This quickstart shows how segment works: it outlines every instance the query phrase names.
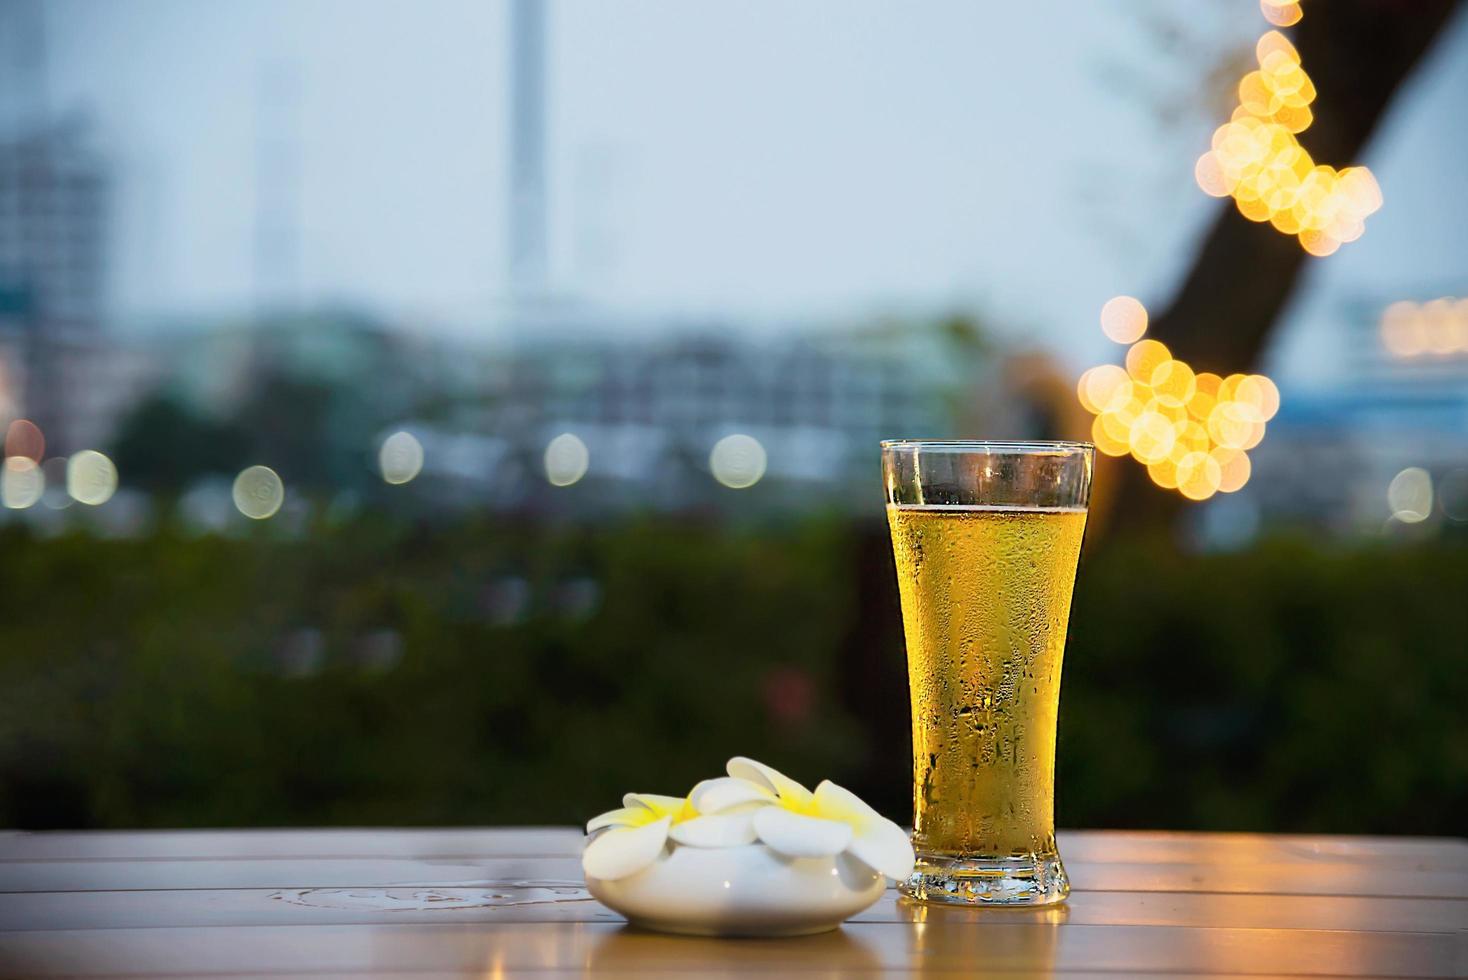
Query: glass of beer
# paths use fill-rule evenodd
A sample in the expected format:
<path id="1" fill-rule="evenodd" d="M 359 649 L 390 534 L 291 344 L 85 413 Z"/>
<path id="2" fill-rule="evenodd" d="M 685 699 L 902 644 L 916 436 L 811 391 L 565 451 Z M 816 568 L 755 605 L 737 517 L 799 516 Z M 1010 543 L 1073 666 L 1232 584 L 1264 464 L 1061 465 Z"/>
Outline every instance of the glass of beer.
<path id="1" fill-rule="evenodd" d="M 1093 445 L 1069 442 L 883 441 L 884 481 L 906 639 L 912 714 L 915 872 L 900 888 L 914 900 L 961 904 L 1043 905 L 1063 901 L 1070 889 L 1054 835 L 1054 763 L 1061 668 L 1074 581 L 1085 528 L 1094 461 Z"/>

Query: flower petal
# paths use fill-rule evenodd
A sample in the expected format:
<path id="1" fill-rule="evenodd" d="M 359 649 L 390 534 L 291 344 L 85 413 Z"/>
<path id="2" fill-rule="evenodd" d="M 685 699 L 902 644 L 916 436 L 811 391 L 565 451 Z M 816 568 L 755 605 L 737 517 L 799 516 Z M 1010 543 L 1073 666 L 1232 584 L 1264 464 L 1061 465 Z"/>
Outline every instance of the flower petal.
<path id="1" fill-rule="evenodd" d="M 589 834 L 606 827 L 625 826 L 639 826 L 651 822 L 654 816 L 650 811 L 642 807 L 625 807 L 603 813 L 591 819 L 586 826 L 586 832 Z"/>
<path id="2" fill-rule="evenodd" d="M 704 814 L 718 813 L 750 803 L 772 803 L 775 799 L 774 793 L 763 785 L 740 778 L 721 777 L 702 781 L 693 787 L 688 798 L 698 812 Z"/>
<path id="3" fill-rule="evenodd" d="M 859 828 L 873 821 L 885 819 L 874 809 L 850 791 L 828 780 L 820 782 L 813 796 L 814 811 L 824 817 L 845 821 Z"/>
<path id="4" fill-rule="evenodd" d="M 683 798 L 656 794 L 628 793 L 623 796 L 623 806 L 628 808 L 642 806 L 659 816 L 676 814 L 687 801 Z"/>
<path id="5" fill-rule="evenodd" d="M 915 865 L 915 853 L 907 832 L 893 822 L 883 819 L 854 834 L 846 851 L 881 874 L 899 881 L 906 879 L 911 873 Z"/>
<path id="6" fill-rule="evenodd" d="M 716 848 L 733 847 L 753 843 L 756 839 L 751 813 L 733 815 L 713 814 L 699 816 L 675 825 L 669 830 L 669 838 L 678 844 L 693 847 Z"/>
<path id="7" fill-rule="evenodd" d="M 607 830 L 590 841 L 582 855 L 583 870 L 588 877 L 611 881 L 630 876 L 650 866 L 661 855 L 667 840 L 671 817 L 665 817 L 640 827 L 620 827 Z"/>
<path id="8" fill-rule="evenodd" d="M 795 858 L 832 856 L 846 850 L 852 839 L 853 830 L 847 823 L 802 815 L 778 806 L 767 806 L 755 812 L 752 819 L 754 829 L 760 840 L 782 855 Z"/>
<path id="9" fill-rule="evenodd" d="M 915 863 L 915 856 L 909 836 L 900 826 L 885 818 L 850 791 L 829 781 L 822 781 L 814 795 L 814 811 L 822 817 L 842 820 L 853 828 L 854 835 L 846 851 L 873 869 L 891 878 L 902 880 L 910 874 Z"/>
<path id="10" fill-rule="evenodd" d="M 742 779 L 764 786 L 778 795 L 782 802 L 804 808 L 810 805 L 813 794 L 801 784 L 770 767 L 764 764 L 746 757 L 736 757 L 729 760 L 725 769 L 731 777 Z"/>

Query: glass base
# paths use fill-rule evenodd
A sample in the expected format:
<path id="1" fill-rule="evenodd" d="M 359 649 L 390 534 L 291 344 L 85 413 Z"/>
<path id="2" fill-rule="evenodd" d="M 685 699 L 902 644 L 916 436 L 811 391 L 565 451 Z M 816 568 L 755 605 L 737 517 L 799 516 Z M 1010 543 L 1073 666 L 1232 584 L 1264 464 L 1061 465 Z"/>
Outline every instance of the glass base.
<path id="1" fill-rule="evenodd" d="M 909 878 L 898 886 L 901 892 L 915 901 L 970 906 L 1045 906 L 1065 901 L 1070 889 L 1068 878 L 1058 854 L 995 858 L 955 858 L 919 852 L 914 870 Z"/>

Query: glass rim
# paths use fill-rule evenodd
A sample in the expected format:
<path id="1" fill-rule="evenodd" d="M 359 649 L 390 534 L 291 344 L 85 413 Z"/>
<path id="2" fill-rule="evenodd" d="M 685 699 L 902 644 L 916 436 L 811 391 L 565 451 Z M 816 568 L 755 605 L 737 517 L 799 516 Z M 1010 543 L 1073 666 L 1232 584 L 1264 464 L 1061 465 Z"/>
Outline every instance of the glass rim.
<path id="1" fill-rule="evenodd" d="M 1072 440 L 969 440 L 947 439 L 886 439 L 879 442 L 881 450 L 909 448 L 920 450 L 964 452 L 1003 452 L 1019 454 L 1062 453 L 1076 453 L 1095 450 L 1094 442 Z"/>

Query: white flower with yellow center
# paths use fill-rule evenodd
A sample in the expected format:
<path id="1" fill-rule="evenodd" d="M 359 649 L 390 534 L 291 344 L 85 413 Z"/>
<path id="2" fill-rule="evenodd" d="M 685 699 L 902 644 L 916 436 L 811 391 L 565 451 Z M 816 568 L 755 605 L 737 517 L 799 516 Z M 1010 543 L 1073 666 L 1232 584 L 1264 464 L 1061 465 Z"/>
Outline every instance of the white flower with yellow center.
<path id="1" fill-rule="evenodd" d="M 727 776 L 702 781 L 684 798 L 628 793 L 623 808 L 600 815 L 587 824 L 587 833 L 593 835 L 583 854 L 583 867 L 588 877 L 611 881 L 631 876 L 653 865 L 669 845 L 699 848 L 729 848 L 759 843 L 785 858 L 825 858 L 846 854 L 888 878 L 903 879 L 911 872 L 915 857 L 906 833 L 849 791 L 827 780 L 819 784 L 814 792 L 769 766 L 738 756 L 727 763 Z"/>

